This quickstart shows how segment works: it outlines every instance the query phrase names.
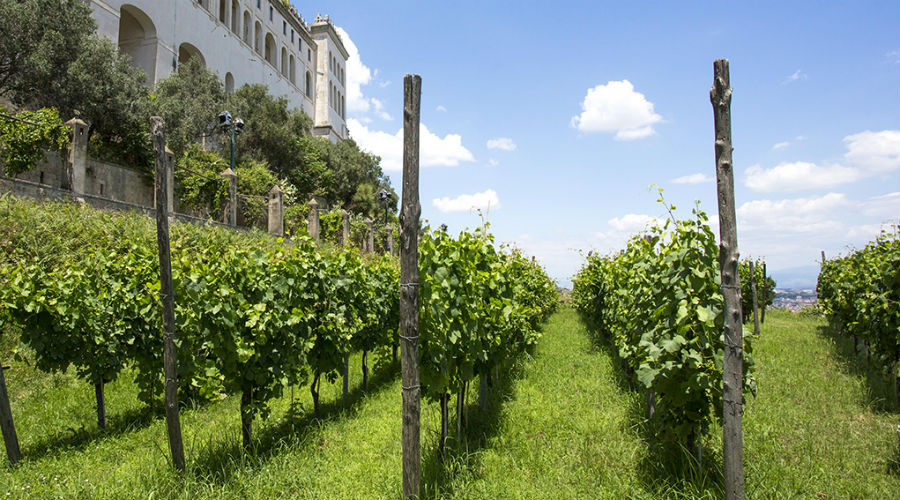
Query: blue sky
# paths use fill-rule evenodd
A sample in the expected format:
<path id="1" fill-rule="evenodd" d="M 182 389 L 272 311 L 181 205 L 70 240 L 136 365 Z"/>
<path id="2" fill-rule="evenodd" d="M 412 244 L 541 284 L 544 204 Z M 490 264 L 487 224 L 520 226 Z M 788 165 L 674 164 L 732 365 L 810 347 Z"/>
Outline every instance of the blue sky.
<path id="1" fill-rule="evenodd" d="M 293 3 L 308 21 L 320 10 L 345 32 L 352 53 L 348 66 L 348 128 L 362 147 L 383 157 L 383 166 L 399 191 L 403 74 L 422 75 L 422 164 L 420 191 L 423 217 L 434 226 L 445 222 L 452 232 L 481 224 L 471 206 L 491 204 L 488 218 L 497 241 L 513 243 L 536 256 L 559 283 L 566 286 L 583 261 L 578 250 L 608 252 L 621 248 L 627 236 L 666 213 L 650 184 L 659 185 L 684 218 L 696 199 L 717 225 L 712 110 L 708 97 L 714 58 L 729 58 L 731 67 L 733 128 L 739 246 L 742 254 L 765 257 L 779 284 L 814 285 L 820 250 L 831 256 L 863 245 L 878 234 L 881 224 L 900 216 L 900 2 L 731 2 L 724 8 L 698 2 L 429 2 L 425 1 Z"/>

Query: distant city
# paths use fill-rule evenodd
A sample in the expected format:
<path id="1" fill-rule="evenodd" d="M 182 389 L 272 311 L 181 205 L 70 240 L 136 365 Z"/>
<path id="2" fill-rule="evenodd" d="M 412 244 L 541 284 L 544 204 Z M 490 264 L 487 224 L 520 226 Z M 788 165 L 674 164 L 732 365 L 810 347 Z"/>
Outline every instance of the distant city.
<path id="1" fill-rule="evenodd" d="M 793 311 L 799 311 L 816 303 L 817 295 L 815 289 L 786 289 L 776 288 L 775 292 L 776 294 L 771 308 L 787 309 Z"/>

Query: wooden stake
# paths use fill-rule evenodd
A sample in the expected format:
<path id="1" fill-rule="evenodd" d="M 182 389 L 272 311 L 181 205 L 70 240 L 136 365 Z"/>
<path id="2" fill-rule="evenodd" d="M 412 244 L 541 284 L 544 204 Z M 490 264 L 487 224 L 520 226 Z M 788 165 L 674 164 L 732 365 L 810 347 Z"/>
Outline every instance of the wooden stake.
<path id="1" fill-rule="evenodd" d="M 767 273 L 766 262 L 763 262 L 762 273 L 763 277 L 762 282 L 763 283 L 762 290 L 763 294 L 762 301 L 762 305 L 760 323 L 764 324 L 765 320 L 765 316 L 768 303 L 768 278 Z"/>
<path id="2" fill-rule="evenodd" d="M 754 322 L 754 334 L 756 338 L 759 338 L 760 332 L 759 323 L 760 325 L 759 317 L 758 298 L 757 283 L 755 277 L 755 273 L 756 271 L 754 262 L 751 260 L 749 264 L 751 284 L 752 301 Z"/>
<path id="3" fill-rule="evenodd" d="M 16 433 L 5 381 L 4 370 L 0 367 L 0 424 L 8 458 L 11 464 L 14 465 L 22 458 Z"/>
<path id="4" fill-rule="evenodd" d="M 164 348 L 165 408 L 169 443 L 174 466 L 178 471 L 184 471 L 185 463 L 178 407 L 177 384 L 177 354 L 174 342 L 175 321 L 174 310 L 174 299 L 170 253 L 167 206 L 167 194 L 166 183 L 168 162 L 166 160 L 163 118 L 155 116 L 150 118 L 152 140 L 154 149 L 156 173 L 156 203 L 157 235 L 160 265 L 161 292 Z"/>
<path id="5" fill-rule="evenodd" d="M 97 407 L 98 427 L 102 429 L 106 427 L 105 399 L 104 390 L 104 385 L 102 382 L 95 384 L 95 392 Z"/>
<path id="6" fill-rule="evenodd" d="M 347 406 L 349 394 L 349 353 L 344 358 L 344 363 L 342 369 L 342 404 L 345 408 Z"/>
<path id="7" fill-rule="evenodd" d="M 418 242 L 418 228 L 421 209 L 419 199 L 419 140 L 421 79 L 420 75 L 405 75 L 404 80 L 404 143 L 400 245 L 401 276 L 400 321 L 402 401 L 402 496 L 404 500 L 418 499 L 420 486 L 420 404 L 421 392 L 418 362 L 418 269 L 417 264 Z"/>
<path id="8" fill-rule="evenodd" d="M 242 444 L 245 449 L 249 449 L 252 444 L 252 415 L 250 407 L 252 403 L 253 395 L 252 387 L 248 387 L 243 392 L 240 403 L 241 428 L 242 434 Z"/>
<path id="9" fill-rule="evenodd" d="M 730 86 L 729 65 L 725 58 L 714 61 L 714 82 L 709 94 L 714 112 L 717 186 L 720 232 L 720 243 L 719 258 L 721 273 L 722 291 L 725 303 L 724 333 L 723 405 L 724 427 L 723 431 L 725 486 L 726 500 L 744 500 L 744 484 L 742 424 L 742 316 L 738 264 L 739 256 L 737 240 L 734 192 L 730 109 L 732 93 Z"/>
<path id="10" fill-rule="evenodd" d="M 444 393 L 440 396 L 441 418 L 441 430 L 439 446 L 439 458 L 443 464 L 446 452 L 446 443 L 448 435 L 448 422 L 449 416 L 448 411 L 449 393 Z"/>

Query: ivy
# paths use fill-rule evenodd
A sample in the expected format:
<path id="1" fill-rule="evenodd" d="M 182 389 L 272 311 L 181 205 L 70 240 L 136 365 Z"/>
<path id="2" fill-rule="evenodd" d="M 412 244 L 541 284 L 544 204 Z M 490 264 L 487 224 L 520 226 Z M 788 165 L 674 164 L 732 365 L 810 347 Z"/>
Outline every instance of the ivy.
<path id="1" fill-rule="evenodd" d="M 70 130 L 63 124 L 56 109 L 50 108 L 44 108 L 34 111 L 21 111 L 14 117 L 5 114 L 6 110 L 0 107 L 0 160 L 4 165 L 5 175 L 10 176 L 15 176 L 34 168 L 38 162 L 43 158 L 45 149 L 62 152 L 66 150 L 71 140 Z"/>

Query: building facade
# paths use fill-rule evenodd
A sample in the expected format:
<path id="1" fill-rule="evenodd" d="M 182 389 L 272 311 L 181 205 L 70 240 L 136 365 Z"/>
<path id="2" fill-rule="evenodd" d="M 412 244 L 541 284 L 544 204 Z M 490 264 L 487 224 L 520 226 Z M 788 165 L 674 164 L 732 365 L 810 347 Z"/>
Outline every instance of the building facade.
<path id="1" fill-rule="evenodd" d="M 88 0 L 98 27 L 98 34 L 117 43 L 120 51 L 131 56 L 135 65 L 147 74 L 149 82 L 154 83 L 172 74 L 180 64 L 197 55 L 210 70 L 218 74 L 229 92 L 245 84 L 265 84 L 273 96 L 285 96 L 291 108 L 301 109 L 314 119 L 313 135 L 325 137 L 334 142 L 348 137 L 345 114 L 347 52 L 330 19 L 318 15 L 309 25 L 296 10 L 280 0 Z"/>

